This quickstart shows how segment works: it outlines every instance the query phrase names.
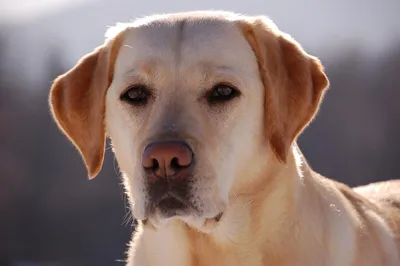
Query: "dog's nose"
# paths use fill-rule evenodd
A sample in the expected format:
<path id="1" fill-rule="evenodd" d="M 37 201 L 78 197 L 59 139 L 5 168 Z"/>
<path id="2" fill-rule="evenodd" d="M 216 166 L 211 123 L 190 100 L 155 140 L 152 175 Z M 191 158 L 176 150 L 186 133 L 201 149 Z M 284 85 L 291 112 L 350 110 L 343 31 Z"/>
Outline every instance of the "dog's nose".
<path id="1" fill-rule="evenodd" d="M 165 142 L 158 142 L 149 144 L 145 149 L 143 154 L 142 161 L 142 165 L 145 170 L 150 172 L 158 177 L 173 177 L 180 171 L 187 168 L 192 164 L 193 160 L 193 153 L 189 146 L 183 142 L 179 141 L 167 141 Z"/>

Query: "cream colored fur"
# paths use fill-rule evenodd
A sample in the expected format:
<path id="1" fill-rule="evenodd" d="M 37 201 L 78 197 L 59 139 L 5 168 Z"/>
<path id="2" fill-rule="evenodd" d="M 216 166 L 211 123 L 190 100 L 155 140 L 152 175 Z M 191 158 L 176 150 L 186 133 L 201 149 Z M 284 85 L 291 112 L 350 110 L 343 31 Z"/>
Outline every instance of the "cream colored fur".
<path id="1" fill-rule="evenodd" d="M 328 83 L 318 60 L 305 52 L 291 37 L 283 33 L 269 20 L 263 17 L 249 17 L 227 12 L 190 12 L 152 16 L 131 23 L 119 24 L 107 31 L 107 43 L 87 58 L 100 57 L 98 53 L 109 53 L 108 61 L 97 60 L 97 70 L 100 63 L 111 66 L 109 83 L 104 86 L 104 109 L 94 110 L 104 114 L 104 133 L 110 137 L 121 172 L 134 217 L 139 219 L 138 230 L 129 246 L 127 266 L 209 266 L 213 265 L 270 266 L 275 265 L 298 266 L 400 266 L 400 217 L 399 182 L 395 181 L 357 189 L 360 195 L 344 185 L 320 176 L 309 167 L 296 143 L 296 137 L 313 117 Z M 146 144 L 165 133 L 176 134 L 190 140 L 196 153 L 195 188 L 190 192 L 198 199 L 194 203 L 203 211 L 201 216 L 191 215 L 166 219 L 159 215 L 146 213 L 145 206 L 148 199 L 143 176 L 141 172 L 141 154 Z M 87 142 L 78 140 L 86 133 L 74 133 L 75 125 L 73 121 L 83 116 L 89 127 L 92 122 L 87 113 L 94 104 L 87 102 L 81 106 L 71 105 L 74 110 L 65 109 L 59 92 L 75 89 L 68 77 L 86 71 L 93 72 L 93 66 L 84 66 L 84 60 L 67 74 L 59 78 L 53 87 L 50 101 L 54 115 L 60 126 L 81 152 L 92 177 L 101 169 L 102 152 L 94 139 L 89 148 Z M 228 82 L 241 90 L 242 96 L 232 104 L 212 110 L 201 98 L 203 92 L 221 81 Z M 128 105 L 120 100 L 120 96 L 129 86 L 140 83 L 154 88 L 156 94 L 147 107 L 140 109 Z M 288 95 L 296 88 L 297 83 L 302 94 Z M 212 219 L 221 211 L 223 215 L 219 222 Z M 98 151 L 95 158 L 87 150 Z M 100 78 L 94 75 L 89 83 Z M 391 196 L 384 196 L 391 187 Z"/>

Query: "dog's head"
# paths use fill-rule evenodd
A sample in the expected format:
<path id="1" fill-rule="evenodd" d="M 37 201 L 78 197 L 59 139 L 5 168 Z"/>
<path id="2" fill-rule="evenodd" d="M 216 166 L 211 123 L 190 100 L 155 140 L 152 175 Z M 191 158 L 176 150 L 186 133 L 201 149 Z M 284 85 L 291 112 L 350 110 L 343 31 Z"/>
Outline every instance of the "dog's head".
<path id="1" fill-rule="evenodd" d="M 193 12 L 189 13 L 153 16 L 130 23 L 117 25 L 108 31 L 106 42 L 91 53 L 82 58 L 70 71 L 56 79 L 50 93 L 50 103 L 53 114 L 60 127 L 81 153 L 90 177 L 95 177 L 102 167 L 106 135 L 110 138 L 131 202 L 134 216 L 139 219 L 149 219 L 155 226 L 174 217 L 199 225 L 210 219 L 218 220 L 229 204 L 230 195 L 237 193 L 233 185 L 259 174 L 269 164 L 284 164 L 293 141 L 315 115 L 328 82 L 318 59 L 309 55 L 289 36 L 279 31 L 273 23 L 264 17 L 250 17 L 221 12 Z"/>

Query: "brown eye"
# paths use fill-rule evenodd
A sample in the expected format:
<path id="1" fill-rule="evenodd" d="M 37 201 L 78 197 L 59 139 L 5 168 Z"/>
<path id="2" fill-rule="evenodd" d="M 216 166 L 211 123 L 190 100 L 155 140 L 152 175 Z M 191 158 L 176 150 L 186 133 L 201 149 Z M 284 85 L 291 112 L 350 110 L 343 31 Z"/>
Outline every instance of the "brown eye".
<path id="1" fill-rule="evenodd" d="M 231 86 L 223 84 L 218 84 L 213 87 L 207 94 L 207 99 L 209 103 L 214 103 L 225 102 L 231 100 L 236 97 L 240 95 L 239 91 Z"/>
<path id="2" fill-rule="evenodd" d="M 134 86 L 129 89 L 122 95 L 121 96 L 121 100 L 123 100 L 127 102 L 135 105 L 139 105 L 146 104 L 149 96 L 149 92 L 147 88 L 144 86 Z"/>

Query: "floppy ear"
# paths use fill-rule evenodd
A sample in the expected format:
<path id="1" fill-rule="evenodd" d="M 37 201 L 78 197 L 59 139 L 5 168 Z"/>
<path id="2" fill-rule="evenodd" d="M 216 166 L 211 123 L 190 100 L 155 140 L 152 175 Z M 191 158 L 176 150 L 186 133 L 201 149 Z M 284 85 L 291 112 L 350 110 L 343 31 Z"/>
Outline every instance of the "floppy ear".
<path id="1" fill-rule="evenodd" d="M 119 37 L 106 42 L 105 44 L 95 49 L 93 52 L 86 55 L 70 70 L 56 79 L 51 88 L 49 97 L 49 101 L 51 112 L 59 127 L 80 152 L 88 171 L 89 178 L 93 178 L 100 172 L 103 163 L 106 137 L 105 134 L 104 117 L 105 111 L 105 95 L 113 77 L 114 64 L 120 44 Z"/>
<path id="2" fill-rule="evenodd" d="M 265 105 L 266 111 L 265 115 L 266 119 L 265 124 L 267 137 L 276 156 L 281 162 L 285 163 L 290 146 L 297 137 L 310 122 L 317 112 L 325 90 L 329 86 L 329 82 L 324 72 L 323 67 L 318 59 L 306 53 L 300 45 L 292 38 L 288 35 L 280 32 L 273 22 L 263 17 L 257 17 L 250 21 L 241 21 L 239 25 L 245 37 L 252 48 L 257 58 L 261 77 L 265 88 Z"/>

